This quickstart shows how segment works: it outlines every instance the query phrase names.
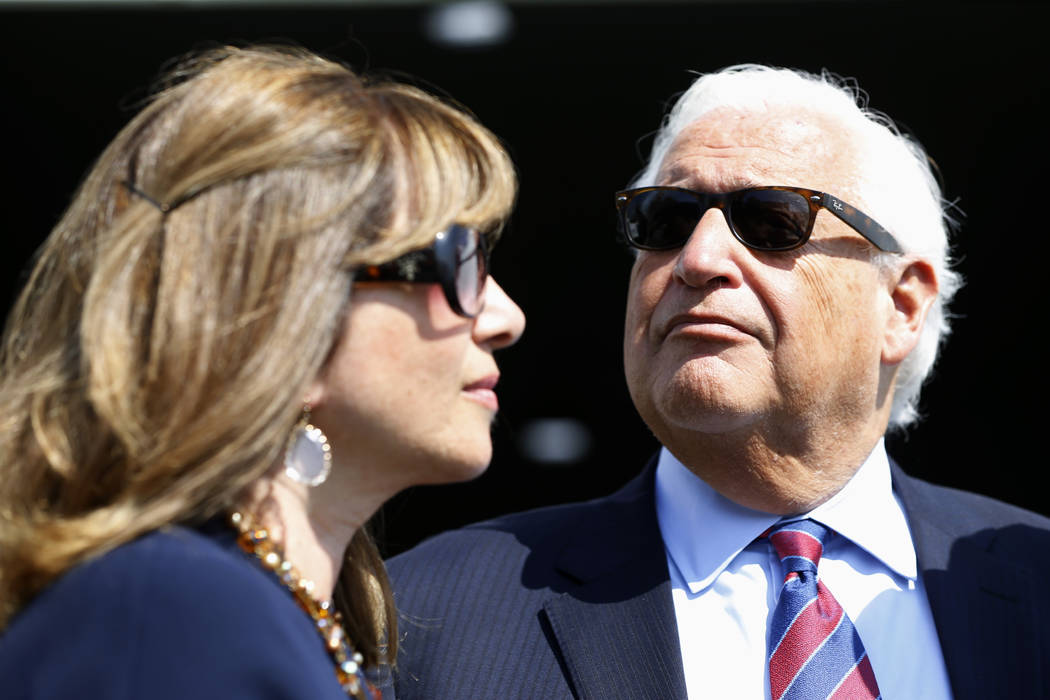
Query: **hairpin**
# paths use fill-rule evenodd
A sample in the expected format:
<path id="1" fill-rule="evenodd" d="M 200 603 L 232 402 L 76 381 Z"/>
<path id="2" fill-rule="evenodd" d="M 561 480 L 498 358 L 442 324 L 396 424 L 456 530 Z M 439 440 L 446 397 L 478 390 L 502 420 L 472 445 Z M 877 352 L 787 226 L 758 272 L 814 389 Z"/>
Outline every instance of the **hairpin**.
<path id="1" fill-rule="evenodd" d="M 164 214 L 168 214 L 175 209 L 208 189 L 209 188 L 205 187 L 190 193 L 170 203 L 162 202 L 154 198 L 137 187 L 127 180 L 121 180 L 120 184 L 124 186 L 129 192 L 143 199 L 152 205 Z"/>

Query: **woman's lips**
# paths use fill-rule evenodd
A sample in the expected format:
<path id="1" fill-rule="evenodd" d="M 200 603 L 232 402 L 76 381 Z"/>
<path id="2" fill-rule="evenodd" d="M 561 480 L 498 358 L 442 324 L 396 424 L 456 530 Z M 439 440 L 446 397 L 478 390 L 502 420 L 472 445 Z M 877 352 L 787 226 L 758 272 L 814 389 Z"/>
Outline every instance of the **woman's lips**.
<path id="1" fill-rule="evenodd" d="M 499 406 L 497 394 L 494 389 L 499 379 L 499 374 L 493 374 L 473 382 L 465 386 L 462 391 L 471 399 L 479 403 L 494 412 L 498 411 Z"/>

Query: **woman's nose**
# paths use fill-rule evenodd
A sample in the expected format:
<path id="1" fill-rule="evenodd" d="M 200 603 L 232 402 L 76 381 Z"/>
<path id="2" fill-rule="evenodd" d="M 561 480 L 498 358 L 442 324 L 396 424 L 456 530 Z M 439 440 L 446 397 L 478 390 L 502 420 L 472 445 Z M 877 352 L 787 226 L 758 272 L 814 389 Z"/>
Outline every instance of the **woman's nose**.
<path id="1" fill-rule="evenodd" d="M 525 328 L 525 314 L 490 274 L 487 279 L 484 292 L 485 297 L 483 310 L 475 319 L 473 334 L 478 345 L 486 345 L 494 349 L 507 347 L 517 342 Z"/>

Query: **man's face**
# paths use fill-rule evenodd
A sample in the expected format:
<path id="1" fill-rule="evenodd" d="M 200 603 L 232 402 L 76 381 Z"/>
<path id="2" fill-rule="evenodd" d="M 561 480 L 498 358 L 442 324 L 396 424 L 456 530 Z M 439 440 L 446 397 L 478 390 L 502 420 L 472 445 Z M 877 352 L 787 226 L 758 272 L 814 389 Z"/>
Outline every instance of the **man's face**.
<path id="1" fill-rule="evenodd" d="M 884 325 L 894 306 L 885 281 L 869 258 L 873 248 L 864 238 L 826 211 L 819 212 L 810 240 L 798 250 L 771 253 L 749 250 L 734 238 L 720 210 L 709 210 L 682 249 L 640 253 L 632 269 L 625 327 L 625 373 L 635 406 L 658 438 L 673 451 L 699 434 L 758 433 L 765 443 L 791 450 L 816 436 L 848 438 L 853 432 L 885 420 L 888 401 L 880 372 Z M 833 119 L 798 109 L 782 109 L 759 114 L 720 110 L 703 117 L 681 133 L 663 161 L 657 184 L 678 186 L 706 192 L 724 192 L 760 185 L 800 186 L 829 192 L 864 210 L 864 204 L 855 191 L 859 170 L 849 134 Z"/>

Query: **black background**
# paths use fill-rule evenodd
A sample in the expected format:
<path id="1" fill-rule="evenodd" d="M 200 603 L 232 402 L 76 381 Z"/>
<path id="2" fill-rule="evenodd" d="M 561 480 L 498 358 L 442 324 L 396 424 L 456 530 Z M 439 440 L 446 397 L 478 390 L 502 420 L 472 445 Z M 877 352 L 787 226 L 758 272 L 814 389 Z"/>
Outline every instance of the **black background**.
<path id="1" fill-rule="evenodd" d="M 889 114 L 923 142 L 942 170 L 945 192 L 966 213 L 955 247 L 967 284 L 957 297 L 955 331 L 922 404 L 928 418 L 904 438 L 892 437 L 889 449 L 912 474 L 1050 513 L 1042 472 L 1046 463 L 1042 424 L 1047 216 L 1046 164 L 1047 42 L 1036 2 L 958 3 L 827 2 L 513 4 L 514 32 L 507 43 L 484 49 L 449 49 L 425 38 L 423 5 L 213 9 L 0 9 L 0 54 L 4 120 L 2 181 L 3 308 L 9 307 L 25 262 L 53 225 L 94 157 L 132 115 L 132 107 L 167 58 L 217 42 L 287 40 L 344 60 L 359 69 L 414 76 L 460 100 L 505 141 L 518 166 L 522 182 L 519 206 L 495 259 L 495 274 L 530 318 L 523 341 L 502 354 L 501 415 L 495 429 L 495 460 L 487 474 L 470 484 L 415 489 L 396 498 L 384 511 L 386 550 L 397 552 L 430 533 L 506 511 L 606 494 L 637 472 L 656 445 L 633 411 L 622 376 L 621 335 L 629 257 L 615 240 L 610 196 L 641 167 L 646 135 L 655 129 L 671 96 L 689 86 L 690 74 L 740 62 L 760 62 L 851 76 L 871 95 L 871 106 Z M 534 418 L 572 416 L 590 431 L 593 449 L 575 463 L 554 467 L 529 460 L 519 440 Z"/>

